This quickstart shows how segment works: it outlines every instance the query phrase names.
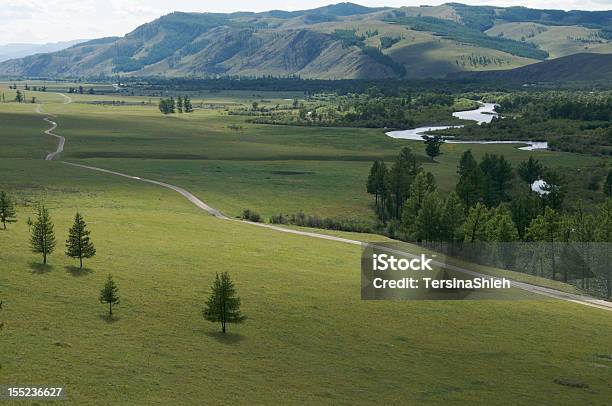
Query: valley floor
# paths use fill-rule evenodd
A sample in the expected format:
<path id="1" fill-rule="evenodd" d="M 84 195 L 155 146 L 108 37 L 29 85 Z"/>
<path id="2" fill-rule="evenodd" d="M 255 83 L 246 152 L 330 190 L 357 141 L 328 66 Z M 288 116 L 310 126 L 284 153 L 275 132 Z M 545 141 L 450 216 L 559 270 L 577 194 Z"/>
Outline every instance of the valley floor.
<path id="1" fill-rule="evenodd" d="M 95 403 L 134 404 L 267 403 L 354 404 L 358 403 L 565 404 L 607 404 L 612 376 L 612 319 L 607 311 L 555 300 L 451 302 L 369 302 L 360 300 L 360 247 L 279 232 L 207 216 L 172 190 L 42 159 L 55 148 L 55 141 L 41 132 L 48 127 L 31 105 L 0 107 L 3 127 L 0 131 L 0 188 L 18 197 L 19 222 L 0 232 L 0 298 L 4 302 L 0 317 L 3 323 L 0 377 L 3 384 L 66 384 L 69 401 L 74 404 Z M 65 107 L 62 100 L 49 94 L 43 108 L 54 114 L 67 141 L 65 159 L 181 185 L 232 216 L 249 206 L 269 215 L 278 210 L 312 210 L 321 213 L 370 213 L 365 194 L 354 186 L 363 180 L 373 156 L 391 156 L 400 145 L 370 130 L 318 130 L 314 143 L 306 129 L 256 129 L 236 135 L 225 130 L 229 118 L 202 111 L 193 117 L 166 118 L 145 107 L 112 110 L 75 103 Z M 200 314 L 215 272 L 229 271 L 234 279 L 248 320 L 222 336 L 216 326 L 204 321 Z M 48 266 L 40 266 L 40 259 L 29 251 L 26 219 L 40 200 L 51 209 L 59 244 Z M 80 272 L 62 253 L 66 232 L 77 209 L 89 223 L 99 253 Z M 108 273 L 113 273 L 122 297 L 115 322 L 108 322 L 97 296 Z M 558 161 L 560 157 L 595 165 L 588 157 L 557 154 L 543 159 Z M 211 160 L 177 159 L 178 154 L 203 154 Z M 379 149 L 368 151 L 351 145 L 357 140 Z M 439 174 L 452 174 L 451 165 L 440 164 Z M 567 382 L 587 384 L 582 388 L 567 386 Z M 460 153 L 449 148 L 445 159 Z M 294 176 L 271 173 L 304 172 Z M 151 151 L 155 159 L 144 158 Z"/>

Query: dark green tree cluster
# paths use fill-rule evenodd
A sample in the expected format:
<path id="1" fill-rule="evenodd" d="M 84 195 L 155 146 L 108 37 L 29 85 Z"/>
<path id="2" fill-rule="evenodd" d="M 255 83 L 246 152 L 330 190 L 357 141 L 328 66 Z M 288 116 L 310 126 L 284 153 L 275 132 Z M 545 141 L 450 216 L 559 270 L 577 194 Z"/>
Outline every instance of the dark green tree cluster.
<path id="1" fill-rule="evenodd" d="M 161 112 L 166 115 L 170 114 L 174 114 L 176 111 L 176 104 L 174 99 L 173 98 L 170 98 L 166 99 L 161 99 L 158 106 L 160 111 Z"/>
<path id="2" fill-rule="evenodd" d="M 189 97 L 185 96 L 179 96 L 175 102 L 174 98 L 161 99 L 159 103 L 159 110 L 164 114 L 185 113 L 191 113 L 194 111 L 192 103 Z"/>
<path id="3" fill-rule="evenodd" d="M 612 200 L 603 187 L 607 197 L 604 203 L 594 210 L 586 211 L 581 202 L 570 211 L 563 202 L 567 187 L 559 174 L 546 168 L 538 161 L 532 158 L 520 163 L 516 171 L 521 181 L 512 182 L 515 172 L 504 157 L 487 154 L 478 163 L 469 150 L 464 153 L 458 165 L 459 180 L 456 186 L 456 193 L 450 193 L 443 197 L 437 190 L 436 180 L 432 174 L 421 169 L 408 150 L 404 150 L 392 168 L 388 170 L 384 162 L 378 161 L 372 165 L 367 182 L 367 192 L 375 196 L 375 207 L 380 219 L 387 225 L 385 232 L 392 237 L 427 244 L 493 243 L 499 250 L 497 257 L 505 267 L 512 267 L 517 256 L 499 243 L 509 243 L 522 241 L 544 242 L 548 255 L 547 260 L 552 268 L 552 278 L 569 282 L 568 267 L 562 268 L 558 263 L 569 263 L 573 258 L 561 258 L 560 255 L 570 255 L 564 250 L 556 251 L 553 246 L 558 243 L 578 243 L 584 245 L 584 250 L 593 249 L 586 243 L 599 242 L 612 242 Z M 603 278 L 608 298 L 612 295 L 612 269 Z M 532 185 L 539 180 L 545 181 L 539 191 L 532 190 Z M 588 288 L 588 277 L 585 265 L 582 286 Z"/>
<path id="4" fill-rule="evenodd" d="M 397 221 L 401 219 L 403 205 L 410 195 L 410 186 L 415 177 L 421 170 L 421 166 L 417 158 L 413 153 L 410 148 L 404 147 L 391 167 L 388 170 L 384 162 L 375 162 L 372 167 L 368 181 L 367 188 L 368 192 L 376 196 L 376 210 L 380 219 L 385 222 L 391 219 Z"/>
<path id="5" fill-rule="evenodd" d="M 482 159 L 480 163 L 477 163 L 469 149 L 462 156 L 458 167 L 459 181 L 457 185 L 456 190 L 466 207 L 470 207 L 478 201 L 482 201 L 488 207 L 496 206 L 503 202 L 508 200 L 508 193 L 513 175 L 512 167 L 504 157 L 493 154 L 486 154 Z"/>

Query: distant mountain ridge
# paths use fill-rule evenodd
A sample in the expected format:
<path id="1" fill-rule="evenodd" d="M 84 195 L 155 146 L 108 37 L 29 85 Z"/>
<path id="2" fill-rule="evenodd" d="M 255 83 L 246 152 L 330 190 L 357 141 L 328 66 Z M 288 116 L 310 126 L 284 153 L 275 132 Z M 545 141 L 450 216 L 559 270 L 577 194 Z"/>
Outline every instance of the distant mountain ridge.
<path id="1" fill-rule="evenodd" d="M 87 41 L 85 40 L 73 40 L 71 41 L 58 42 L 42 44 L 18 43 L 13 43 L 0 45 L 0 62 L 12 59 L 25 57 L 30 55 L 54 52 L 66 49 L 72 46 Z"/>
<path id="2" fill-rule="evenodd" d="M 0 63 L 0 75 L 14 77 L 88 77 L 120 75 L 127 76 L 205 77 L 230 76 L 260 77 L 265 76 L 330 79 L 439 78 L 463 72 L 507 70 L 532 64 L 546 59 L 580 53 L 612 53 L 612 12 L 537 10 L 520 7 L 469 6 L 457 3 L 433 6 L 391 8 L 387 7 L 371 8 L 351 3 L 341 3 L 310 10 L 222 13 L 171 13 L 141 26 L 121 38 L 102 38 L 81 43 L 64 50 L 7 61 Z"/>

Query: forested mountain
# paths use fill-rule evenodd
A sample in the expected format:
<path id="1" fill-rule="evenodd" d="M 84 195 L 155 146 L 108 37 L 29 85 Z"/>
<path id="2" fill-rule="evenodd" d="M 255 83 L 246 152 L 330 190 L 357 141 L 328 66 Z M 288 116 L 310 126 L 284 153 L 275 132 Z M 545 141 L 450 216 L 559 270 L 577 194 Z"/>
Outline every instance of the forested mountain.
<path id="1" fill-rule="evenodd" d="M 369 8 L 350 3 L 342 3 L 316 9 L 290 12 L 276 10 L 262 13 L 243 12 L 228 14 L 202 13 L 172 13 L 142 26 L 121 38 L 106 38 L 79 44 L 62 51 L 7 61 L 0 64 L 0 76 L 54 77 L 111 76 L 184 76 L 205 77 L 228 76 L 286 76 L 295 75 L 305 78 L 335 79 L 368 78 L 410 78 L 443 77 L 452 72 L 502 70 L 520 67 L 555 57 L 584 52 L 612 53 L 612 12 L 537 10 L 524 8 L 476 7 L 452 3 L 434 7 Z"/>

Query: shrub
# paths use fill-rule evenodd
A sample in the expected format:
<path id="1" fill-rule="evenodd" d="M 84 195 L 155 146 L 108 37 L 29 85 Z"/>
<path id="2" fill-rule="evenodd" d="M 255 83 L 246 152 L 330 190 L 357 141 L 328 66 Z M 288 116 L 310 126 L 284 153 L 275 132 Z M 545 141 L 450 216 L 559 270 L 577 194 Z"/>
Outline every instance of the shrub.
<path id="1" fill-rule="evenodd" d="M 246 220 L 254 222 L 261 222 L 261 215 L 256 212 L 249 209 L 244 209 L 241 218 L 244 220 Z"/>

